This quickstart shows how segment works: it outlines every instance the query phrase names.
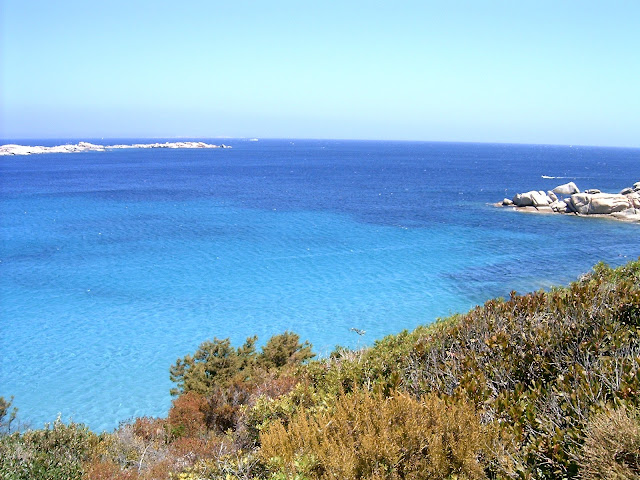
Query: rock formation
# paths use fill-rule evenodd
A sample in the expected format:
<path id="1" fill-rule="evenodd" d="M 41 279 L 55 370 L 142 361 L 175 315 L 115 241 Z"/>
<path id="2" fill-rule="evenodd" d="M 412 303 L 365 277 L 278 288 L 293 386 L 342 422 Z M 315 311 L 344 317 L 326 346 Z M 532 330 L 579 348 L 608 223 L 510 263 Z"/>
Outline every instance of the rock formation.
<path id="1" fill-rule="evenodd" d="M 556 187 L 552 190 L 554 194 L 563 195 L 571 195 L 575 193 L 579 193 L 580 191 L 574 182 L 568 182 L 570 183 L 563 184 Z"/>
<path id="2" fill-rule="evenodd" d="M 202 142 L 174 142 L 143 144 L 119 145 L 98 145 L 87 142 L 80 142 L 77 144 L 69 144 L 50 147 L 40 146 L 26 146 L 10 144 L 0 146 L 0 156 L 7 155 L 25 155 L 45 153 L 71 153 L 91 151 L 105 151 L 115 149 L 140 148 L 160 148 L 183 149 L 206 148 L 232 148 L 224 144 L 218 145 L 209 144 Z"/>
<path id="3" fill-rule="evenodd" d="M 634 183 L 633 187 L 625 188 L 619 193 L 603 193 L 598 189 L 588 189 L 581 193 L 575 183 L 571 182 L 559 186 L 548 192 L 534 190 L 522 193 L 517 193 L 511 200 L 506 198 L 498 206 L 510 206 L 520 211 L 547 213 L 557 213 L 590 216 L 604 216 L 620 220 L 635 222 L 640 222 L 640 182 Z"/>

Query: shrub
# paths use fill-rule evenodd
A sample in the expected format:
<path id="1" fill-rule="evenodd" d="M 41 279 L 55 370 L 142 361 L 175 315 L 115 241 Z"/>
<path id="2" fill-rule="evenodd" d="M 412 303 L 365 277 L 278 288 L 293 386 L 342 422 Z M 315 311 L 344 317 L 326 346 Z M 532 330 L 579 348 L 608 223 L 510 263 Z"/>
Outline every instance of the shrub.
<path id="1" fill-rule="evenodd" d="M 0 434 L 6 433 L 10 433 L 12 424 L 16 418 L 18 409 L 15 407 L 11 408 L 13 403 L 13 396 L 8 400 L 1 396 L 0 397 Z"/>
<path id="2" fill-rule="evenodd" d="M 166 461 L 169 457 L 167 428 L 163 420 L 147 418 L 141 418 L 132 423 L 123 423 L 111 434 L 101 435 L 99 448 L 91 462 L 96 463 L 100 461 L 117 464 L 121 470 L 131 475 L 145 473 L 155 466 Z"/>
<path id="3" fill-rule="evenodd" d="M 242 407 L 247 404 L 255 385 L 244 382 L 236 382 L 224 388 L 217 387 L 208 398 L 205 410 L 205 420 L 207 427 L 221 434 L 230 430 L 235 430 L 242 412 Z"/>
<path id="4" fill-rule="evenodd" d="M 247 480 L 260 478 L 261 479 L 266 478 L 262 469 L 254 452 L 247 452 L 239 451 L 234 453 L 224 453 L 213 459 L 204 460 L 197 463 L 183 472 L 176 476 L 172 477 L 178 480 L 203 480 L 207 479 L 234 480 Z"/>
<path id="5" fill-rule="evenodd" d="M 329 358 L 308 362 L 312 355 L 310 345 L 289 332 L 271 338 L 258 354 L 253 336 L 237 349 L 226 339 L 203 343 L 193 356 L 187 355 L 170 368 L 176 397 L 167 420 L 144 418 L 120 426 L 114 433 L 95 436 L 82 426 L 58 421 L 42 430 L 0 436 L 0 478 L 23 479 L 84 478 L 99 480 L 202 478 L 301 480 L 332 478 L 424 478 L 567 479 L 640 478 L 640 260 L 613 270 L 602 264 L 568 287 L 491 300 L 467 313 L 384 338 L 369 348 L 353 351 L 338 347 Z M 16 417 L 10 400 L 0 399 L 0 427 Z"/>
<path id="6" fill-rule="evenodd" d="M 333 410 L 313 415 L 302 412 L 293 417 L 286 428 L 281 422 L 272 423 L 260 437 L 261 443 L 260 456 L 272 473 L 277 475 L 315 479 L 438 479 L 461 478 L 475 479 L 485 477 L 480 461 L 488 443 L 487 433 L 481 424 L 471 404 L 460 401 L 454 402 L 444 400 L 435 395 L 428 395 L 419 400 L 406 394 L 395 393 L 388 399 L 379 394 L 358 390 L 339 398 Z"/>
<path id="7" fill-rule="evenodd" d="M 172 435 L 176 437 L 193 436 L 201 432 L 206 429 L 205 418 L 205 413 L 207 406 L 207 399 L 202 395 L 191 391 L 185 393 L 173 400 L 171 409 L 170 409 L 167 421 Z"/>
<path id="8" fill-rule="evenodd" d="M 85 480 L 133 480 L 139 478 L 136 471 L 122 470 L 118 464 L 111 460 L 92 459 L 92 460 L 85 464 L 85 472 L 83 478 Z"/>
<path id="9" fill-rule="evenodd" d="M 540 478 L 571 478 L 579 472 L 571 453 L 582 441 L 586 424 L 590 417 L 609 403 L 637 404 L 640 390 L 640 331 L 639 327 L 640 262 L 633 262 L 615 270 L 599 264 L 589 275 L 565 288 L 519 296 L 513 293 L 508 301 L 492 300 L 464 315 L 435 327 L 417 340 L 404 366 L 405 384 L 416 396 L 429 390 L 469 398 L 488 420 L 497 420 L 514 435 L 520 445 L 518 455 L 522 474 L 533 472 Z"/>
<path id="10" fill-rule="evenodd" d="M 621 407 L 616 409 L 609 408 L 592 418 L 586 427 L 584 444 L 578 456 L 578 463 L 580 467 L 580 478 L 587 480 L 623 480 L 640 479 L 640 410 Z"/>
<path id="11" fill-rule="evenodd" d="M 271 401 L 258 401 L 248 415 L 257 430 L 266 431 L 270 423 L 279 420 L 284 427 L 301 411 L 318 414 L 331 408 L 341 391 L 350 392 L 361 388 L 384 393 L 399 389 L 419 398 L 426 394 L 448 395 L 474 404 L 485 424 L 499 425 L 504 448 L 513 454 L 513 472 L 500 462 L 487 465 L 490 474 L 519 478 L 574 478 L 580 470 L 573 453 L 582 445 L 588 420 L 609 404 L 640 407 L 640 260 L 615 269 L 600 264 L 589 274 L 567 287 L 521 295 L 513 293 L 509 299 L 493 299 L 463 315 L 456 315 L 431 325 L 388 337 L 361 351 L 337 350 L 330 358 L 308 363 L 300 371 L 301 384 L 289 394 Z"/>
<path id="12" fill-rule="evenodd" d="M 83 463 L 89 459 L 91 452 L 97 441 L 97 436 L 91 432 L 83 425 L 71 423 L 67 425 L 58 418 L 53 424 L 47 424 L 44 429 L 27 431 L 23 434 L 14 433 L 0 439 L 0 477 L 15 480 L 35 480 L 80 479 L 84 473 Z"/>
<path id="13" fill-rule="evenodd" d="M 292 332 L 285 332 L 285 333 L 271 337 L 262 349 L 262 353 L 257 358 L 258 364 L 266 369 L 279 368 L 293 364 L 300 364 L 315 356 L 311 349 L 311 345 L 307 340 L 301 345 L 299 335 Z"/>
<path id="14" fill-rule="evenodd" d="M 204 395 L 210 394 L 217 388 L 224 388 L 233 382 L 255 382 L 255 375 L 259 377 L 269 370 L 298 365 L 315 356 L 311 350 L 311 345 L 307 342 L 301 344 L 297 334 L 290 332 L 286 332 L 280 335 L 273 336 L 262 349 L 259 355 L 255 350 L 256 336 L 247 338 L 245 344 L 236 349 L 231 344 L 229 339 L 220 340 L 216 338 L 212 341 L 207 341 L 201 344 L 193 356 L 189 355 L 177 360 L 175 364 L 170 367 L 170 379 L 178 385 L 170 391 L 174 395 L 191 391 Z"/>
<path id="15" fill-rule="evenodd" d="M 136 437 L 148 442 L 162 443 L 168 441 L 167 428 L 167 419 L 148 417 L 140 417 L 135 419 L 132 425 L 132 429 L 133 433 Z"/>
<path id="16" fill-rule="evenodd" d="M 193 356 L 189 355 L 177 360 L 176 364 L 170 367 L 170 379 L 177 384 L 177 388 L 171 390 L 172 395 L 177 395 L 182 392 L 193 392 L 205 395 L 210 393 L 215 386 L 224 386 L 233 378 L 243 373 L 249 374 L 249 369 L 255 362 L 255 344 L 257 337 L 247 338 L 244 345 L 236 349 L 231 344 L 229 339 L 220 340 L 216 338 L 212 341 L 206 341 L 201 344 Z"/>

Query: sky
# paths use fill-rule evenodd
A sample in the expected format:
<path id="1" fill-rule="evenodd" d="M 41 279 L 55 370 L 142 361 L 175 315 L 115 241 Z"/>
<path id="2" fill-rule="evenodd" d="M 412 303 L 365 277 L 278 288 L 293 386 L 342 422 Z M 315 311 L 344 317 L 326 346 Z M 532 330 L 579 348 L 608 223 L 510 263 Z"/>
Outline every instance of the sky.
<path id="1" fill-rule="evenodd" d="M 380 1 L 136 0 L 0 0 L 0 138 L 58 138 L 223 137 L 364 139 L 563 144 L 640 147 L 640 1 L 541 0 L 477 1 Z"/>

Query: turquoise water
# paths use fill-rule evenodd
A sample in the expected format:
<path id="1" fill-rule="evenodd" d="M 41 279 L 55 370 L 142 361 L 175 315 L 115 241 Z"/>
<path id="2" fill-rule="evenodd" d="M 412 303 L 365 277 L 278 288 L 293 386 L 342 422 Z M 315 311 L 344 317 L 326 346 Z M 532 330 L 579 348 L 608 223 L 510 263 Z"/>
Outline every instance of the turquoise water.
<path id="1" fill-rule="evenodd" d="M 514 289 L 523 292 L 571 281 L 601 259 L 615 265 L 640 256 L 640 227 L 610 221 L 558 216 L 526 215 L 487 205 L 519 190 L 553 187 L 570 179 L 583 188 L 595 186 L 616 191 L 640 179 L 640 150 L 527 146 L 382 142 L 275 141 L 224 141 L 235 146 L 232 150 L 180 151 L 140 150 L 0 158 L 2 197 L 0 236 L 0 395 L 14 396 L 22 419 L 37 427 L 61 414 L 101 431 L 133 416 L 166 414 L 170 403 L 168 369 L 177 357 L 190 353 L 205 339 L 230 337 L 235 344 L 256 333 L 261 340 L 290 329 L 312 342 L 317 353 L 328 354 L 337 344 L 355 347 L 372 343 L 376 339 L 468 308 Z M 349 331 L 353 327 L 367 331 L 363 337 Z"/>

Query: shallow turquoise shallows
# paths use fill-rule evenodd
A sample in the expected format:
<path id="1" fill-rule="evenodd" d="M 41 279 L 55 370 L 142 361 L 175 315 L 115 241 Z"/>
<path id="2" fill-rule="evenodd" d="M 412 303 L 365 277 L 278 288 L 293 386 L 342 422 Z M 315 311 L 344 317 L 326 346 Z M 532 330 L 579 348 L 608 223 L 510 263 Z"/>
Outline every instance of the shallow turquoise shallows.
<path id="1" fill-rule="evenodd" d="M 568 283 L 601 259 L 616 266 L 640 255 L 640 226 L 599 219 L 522 214 L 488 205 L 522 190 L 549 189 L 571 180 L 581 187 L 615 192 L 640 180 L 640 149 L 396 142 L 272 140 L 226 141 L 233 149 L 199 150 L 129 150 L 0 158 L 0 396 L 14 396 L 20 419 L 36 428 L 60 414 L 98 430 L 109 430 L 133 416 L 166 414 L 170 405 L 168 367 L 207 339 L 229 337 L 236 345 L 255 333 L 263 343 L 269 336 L 291 329 L 312 342 L 316 351 L 326 356 L 337 344 L 354 347 L 372 344 L 374 340 L 471 307 L 492 297 Z M 361 337 L 350 328 L 367 331 Z"/>

